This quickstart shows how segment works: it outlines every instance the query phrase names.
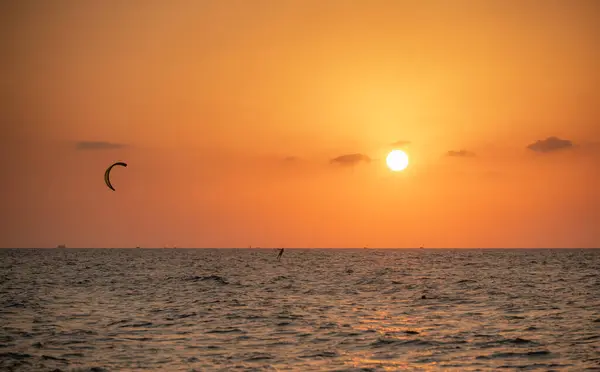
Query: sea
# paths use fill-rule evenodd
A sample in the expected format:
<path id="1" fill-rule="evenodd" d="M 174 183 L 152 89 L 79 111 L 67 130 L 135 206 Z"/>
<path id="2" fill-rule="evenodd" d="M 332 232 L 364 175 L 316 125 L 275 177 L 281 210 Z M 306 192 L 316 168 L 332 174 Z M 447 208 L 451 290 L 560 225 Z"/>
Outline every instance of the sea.
<path id="1" fill-rule="evenodd" d="M 0 371 L 327 371 L 600 371 L 600 249 L 521 249 L 507 250 L 467 249 L 286 249 L 280 261 L 274 249 L 10 249 L 0 250 Z"/>

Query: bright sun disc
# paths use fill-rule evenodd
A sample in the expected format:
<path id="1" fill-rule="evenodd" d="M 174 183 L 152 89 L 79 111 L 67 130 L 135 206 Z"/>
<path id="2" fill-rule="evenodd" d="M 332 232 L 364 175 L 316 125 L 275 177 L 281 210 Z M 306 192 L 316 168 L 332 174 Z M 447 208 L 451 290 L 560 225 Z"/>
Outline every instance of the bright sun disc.
<path id="1" fill-rule="evenodd" d="M 387 155 L 386 162 L 389 168 L 393 171 L 402 171 L 408 166 L 409 162 L 408 155 L 404 151 L 398 150 L 393 150 Z"/>

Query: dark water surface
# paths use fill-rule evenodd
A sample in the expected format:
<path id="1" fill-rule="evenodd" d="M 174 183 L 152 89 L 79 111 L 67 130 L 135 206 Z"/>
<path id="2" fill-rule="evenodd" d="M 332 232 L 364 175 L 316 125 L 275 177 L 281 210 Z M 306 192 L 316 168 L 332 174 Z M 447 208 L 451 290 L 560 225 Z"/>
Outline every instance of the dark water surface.
<path id="1" fill-rule="evenodd" d="M 177 249 L 82 250 L 74 249 L 41 249 L 37 250 L 0 250 L 0 370 L 13 371 L 121 371 L 294 370 L 299 371 L 330 370 L 512 370 L 569 371 L 600 370 L 600 250 L 286 250 L 281 263 L 276 260 L 276 251 L 268 249 L 211 250 Z"/>

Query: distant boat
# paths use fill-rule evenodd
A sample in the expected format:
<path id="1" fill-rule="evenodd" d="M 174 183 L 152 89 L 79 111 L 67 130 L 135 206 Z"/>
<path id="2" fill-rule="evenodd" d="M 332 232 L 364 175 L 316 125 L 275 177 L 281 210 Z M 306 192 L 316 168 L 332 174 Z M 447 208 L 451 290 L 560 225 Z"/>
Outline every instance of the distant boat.
<path id="1" fill-rule="evenodd" d="M 58 244 L 56 248 L 66 248 L 66 245 L 64 244 L 60 244 L 59 246 Z"/>

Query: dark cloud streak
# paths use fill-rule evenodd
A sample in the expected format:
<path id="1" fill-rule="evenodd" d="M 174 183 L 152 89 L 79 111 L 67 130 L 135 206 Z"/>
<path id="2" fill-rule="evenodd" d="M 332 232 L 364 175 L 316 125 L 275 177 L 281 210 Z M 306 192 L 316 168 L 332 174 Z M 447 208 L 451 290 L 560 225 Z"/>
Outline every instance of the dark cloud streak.
<path id="1" fill-rule="evenodd" d="M 81 141 L 76 143 L 76 148 L 79 150 L 103 150 L 118 149 L 126 147 L 128 145 L 123 144 L 107 142 L 103 141 Z"/>
<path id="2" fill-rule="evenodd" d="M 527 146 L 527 148 L 531 150 L 536 152 L 545 153 L 552 152 L 569 148 L 573 148 L 573 143 L 569 140 L 564 140 L 557 137 L 552 136 L 547 138 L 543 140 L 539 140 Z"/>
<path id="3" fill-rule="evenodd" d="M 331 164 L 337 164 L 345 166 L 351 166 L 356 165 L 361 162 L 370 163 L 371 159 L 367 156 L 359 153 L 349 154 L 339 156 L 335 158 L 330 161 Z"/>
<path id="4" fill-rule="evenodd" d="M 453 151 L 455 150 L 451 150 L 447 152 L 447 156 L 452 157 L 474 157 L 477 155 L 473 152 L 472 152 L 465 150 Z"/>

